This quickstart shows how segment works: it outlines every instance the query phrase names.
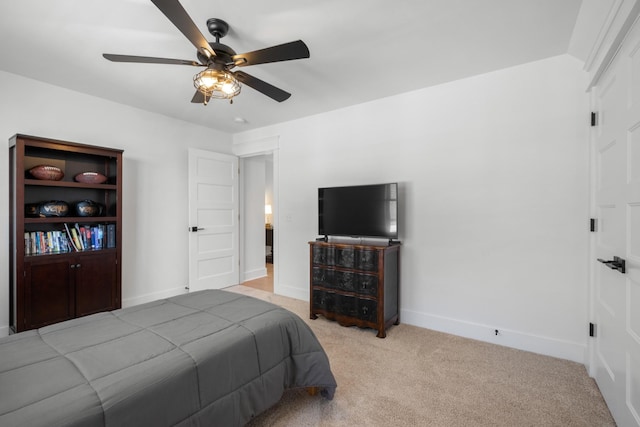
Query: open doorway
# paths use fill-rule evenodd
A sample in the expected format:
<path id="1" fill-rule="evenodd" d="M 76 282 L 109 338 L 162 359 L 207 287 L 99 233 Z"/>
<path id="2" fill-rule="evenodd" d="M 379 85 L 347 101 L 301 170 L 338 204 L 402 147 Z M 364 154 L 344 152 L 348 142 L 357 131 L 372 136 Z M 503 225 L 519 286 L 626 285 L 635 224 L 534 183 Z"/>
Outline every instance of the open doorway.
<path id="1" fill-rule="evenodd" d="M 272 154 L 260 154 L 241 159 L 243 183 L 243 191 L 242 202 L 244 214 L 242 223 L 243 235 L 243 263 L 242 285 L 270 292 L 274 291 L 274 263 L 277 255 L 275 249 L 275 230 L 274 221 L 276 207 L 274 193 L 274 163 Z"/>

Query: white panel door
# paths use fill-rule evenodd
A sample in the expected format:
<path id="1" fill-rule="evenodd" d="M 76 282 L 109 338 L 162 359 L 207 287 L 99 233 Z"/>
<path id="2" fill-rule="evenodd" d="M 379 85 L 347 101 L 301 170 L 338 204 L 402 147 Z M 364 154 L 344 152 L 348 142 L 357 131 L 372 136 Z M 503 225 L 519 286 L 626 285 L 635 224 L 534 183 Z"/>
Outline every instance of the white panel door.
<path id="1" fill-rule="evenodd" d="M 238 214 L 239 210 L 238 193 L 238 157 L 196 149 L 189 149 L 189 229 L 190 233 L 189 246 L 189 290 L 218 289 L 238 284 L 239 280 L 239 235 Z"/>
<path id="2" fill-rule="evenodd" d="M 640 426 L 640 25 L 636 24 L 614 60 L 595 88 L 595 104 L 599 119 L 594 131 L 595 189 L 594 193 L 595 211 L 598 221 L 593 257 L 594 267 L 594 319 L 596 331 L 592 365 L 592 372 L 617 424 L 621 426 Z M 619 267 L 622 263 L 611 263 L 616 257 L 625 260 L 625 273 Z"/>

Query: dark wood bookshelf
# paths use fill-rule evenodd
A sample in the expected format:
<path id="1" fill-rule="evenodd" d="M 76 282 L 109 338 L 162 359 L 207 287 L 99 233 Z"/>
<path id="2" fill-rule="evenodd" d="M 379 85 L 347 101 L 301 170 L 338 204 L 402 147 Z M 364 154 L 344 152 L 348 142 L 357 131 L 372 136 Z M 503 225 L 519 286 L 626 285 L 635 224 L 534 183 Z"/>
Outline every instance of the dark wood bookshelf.
<path id="1" fill-rule="evenodd" d="M 121 308 L 122 210 L 122 150 L 18 134 L 9 140 L 10 160 L 10 325 L 12 332 L 19 332 L 90 314 Z M 68 247 L 56 252 L 31 252 L 30 240 L 33 233 L 53 231 L 65 233 L 65 224 L 69 227 L 79 224 L 90 227 L 101 226 L 114 228 L 112 247 L 100 246 L 79 251 Z M 54 200 L 67 202 L 71 210 L 76 202 L 91 200 L 104 206 L 104 216 L 76 216 L 74 210 L 69 216 L 27 217 L 25 206 Z M 65 176 L 59 181 L 34 179 L 27 171 L 38 164 L 50 164 L 63 170 Z M 103 184 L 74 182 L 74 176 L 82 172 L 97 172 L 107 177 L 107 182 Z"/>

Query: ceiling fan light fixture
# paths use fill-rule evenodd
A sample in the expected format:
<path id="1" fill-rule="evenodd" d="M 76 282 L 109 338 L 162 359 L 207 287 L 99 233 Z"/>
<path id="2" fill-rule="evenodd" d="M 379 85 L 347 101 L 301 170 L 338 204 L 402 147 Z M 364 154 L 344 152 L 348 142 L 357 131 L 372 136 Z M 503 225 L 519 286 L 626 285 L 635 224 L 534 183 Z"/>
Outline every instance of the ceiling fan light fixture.
<path id="1" fill-rule="evenodd" d="M 207 68 L 194 76 L 194 87 L 205 96 L 205 99 L 211 98 L 224 99 L 231 99 L 239 94 L 241 90 L 241 86 L 237 80 L 232 74 L 222 70 Z"/>

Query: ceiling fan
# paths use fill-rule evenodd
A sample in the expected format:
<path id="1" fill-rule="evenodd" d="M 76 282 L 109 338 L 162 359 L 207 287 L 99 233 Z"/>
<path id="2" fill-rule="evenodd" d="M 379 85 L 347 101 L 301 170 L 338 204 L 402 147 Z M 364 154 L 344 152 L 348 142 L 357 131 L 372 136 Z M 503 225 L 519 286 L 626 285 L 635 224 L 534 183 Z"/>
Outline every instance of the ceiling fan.
<path id="1" fill-rule="evenodd" d="M 186 37 L 196 47 L 198 61 L 114 54 L 102 54 L 105 59 L 117 62 L 187 65 L 206 68 L 194 76 L 194 86 L 198 89 L 190 102 L 207 104 L 211 97 L 228 99 L 233 103 L 233 97 L 240 93 L 240 82 L 277 101 L 281 102 L 289 98 L 291 94 L 264 81 L 242 71 L 231 71 L 236 67 L 242 67 L 260 64 L 299 59 L 311 57 L 308 48 L 304 42 L 299 40 L 250 52 L 239 54 L 219 41 L 229 32 L 229 25 L 221 19 L 212 18 L 207 21 L 208 30 L 216 38 L 215 42 L 208 42 L 192 20 L 178 0 L 151 0 Z"/>

